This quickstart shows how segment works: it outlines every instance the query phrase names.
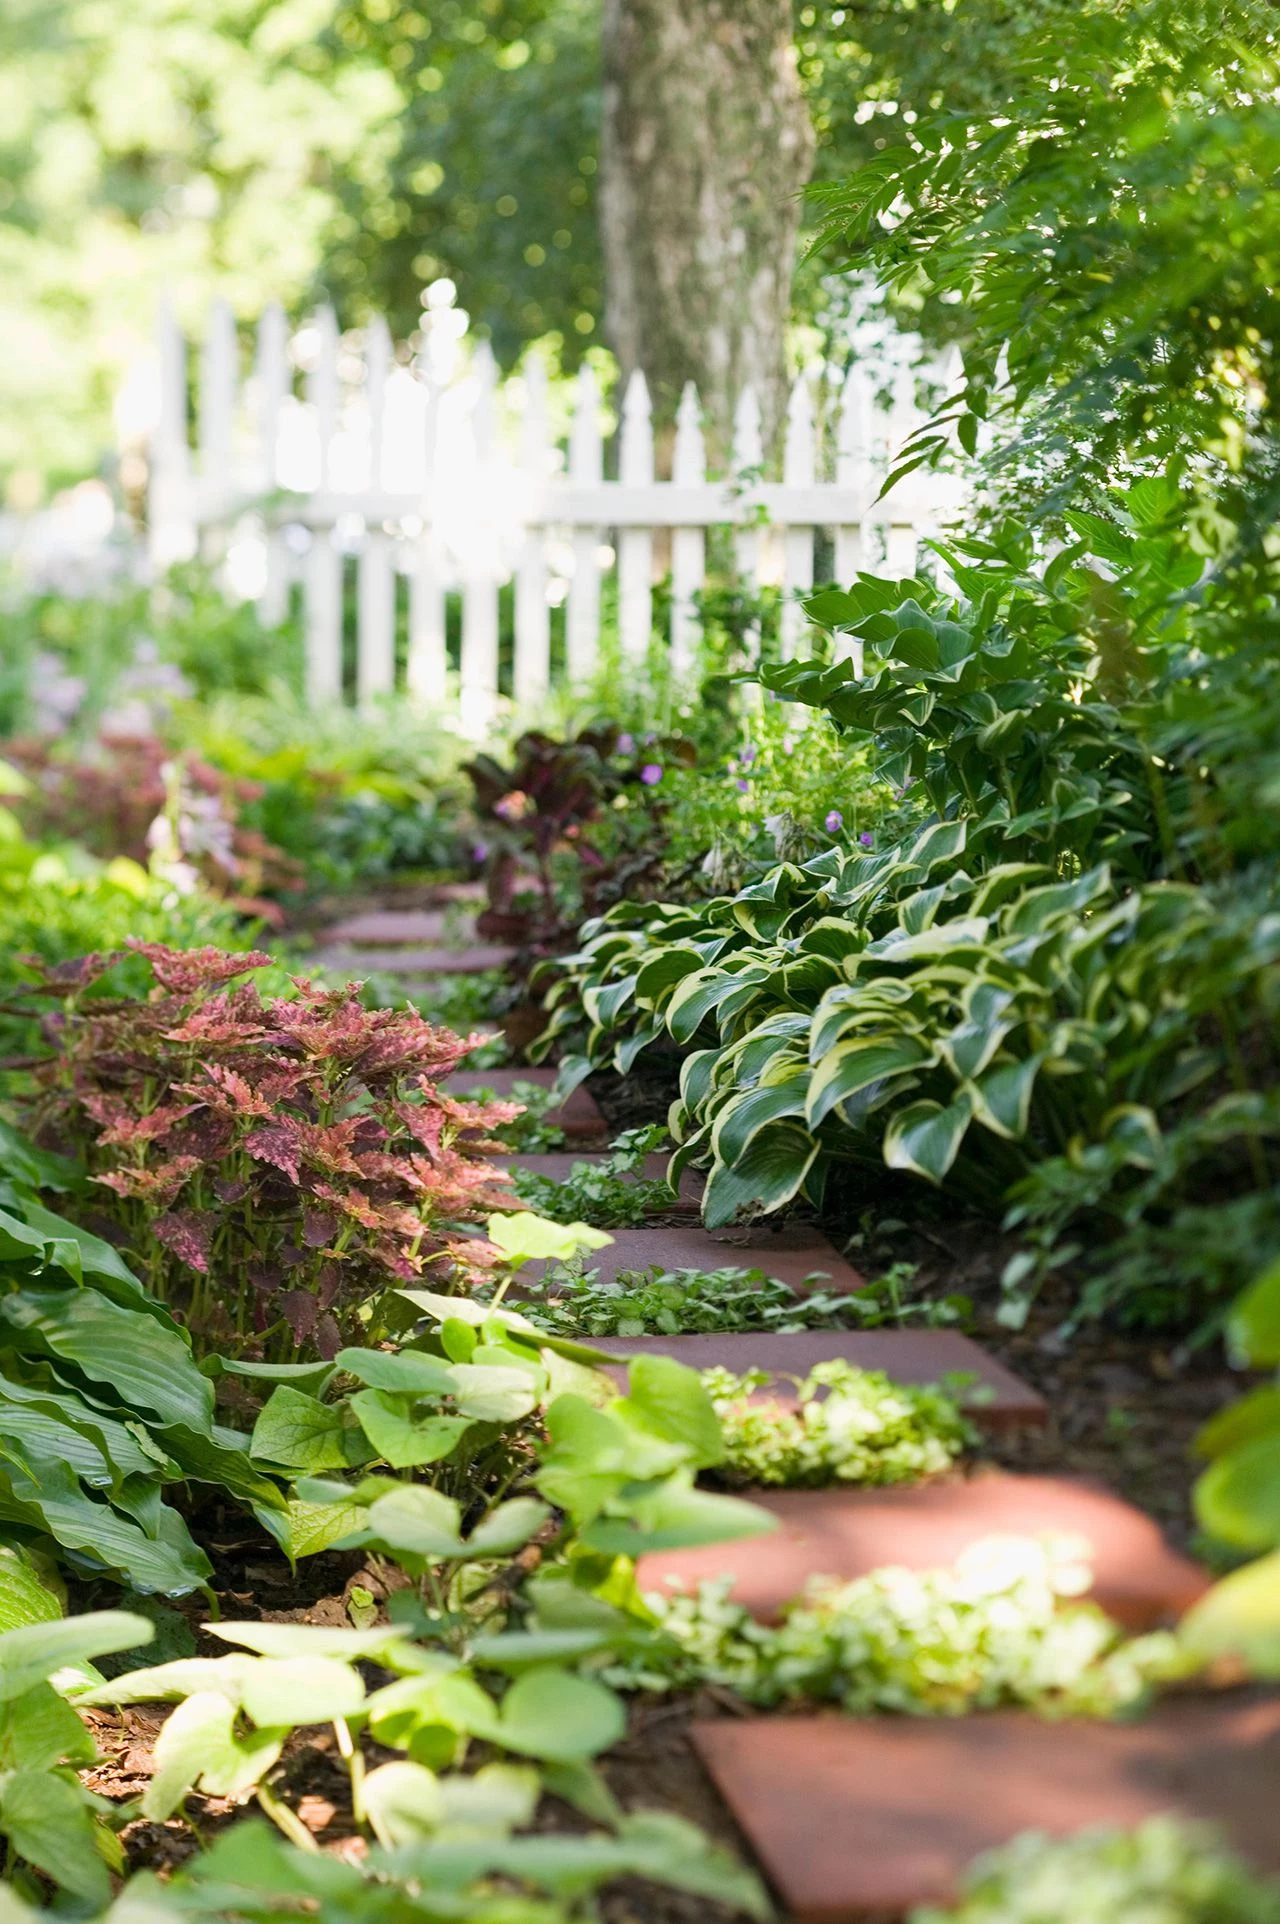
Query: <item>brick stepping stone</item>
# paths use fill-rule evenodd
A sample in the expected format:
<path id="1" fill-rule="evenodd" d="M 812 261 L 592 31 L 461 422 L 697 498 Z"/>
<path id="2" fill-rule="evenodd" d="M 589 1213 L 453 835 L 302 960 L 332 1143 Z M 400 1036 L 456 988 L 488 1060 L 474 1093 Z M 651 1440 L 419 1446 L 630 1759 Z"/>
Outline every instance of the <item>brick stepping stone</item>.
<path id="1" fill-rule="evenodd" d="M 670 1270 L 685 1268 L 708 1270 L 728 1267 L 759 1268 L 803 1295 L 816 1288 L 848 1293 L 865 1287 L 865 1280 L 818 1231 L 803 1225 L 775 1231 L 767 1227 L 733 1228 L 711 1231 L 692 1224 L 667 1227 L 642 1227 L 613 1231 L 614 1243 L 591 1254 L 590 1263 L 601 1281 L 612 1281 L 620 1271 L 644 1271 L 654 1265 Z M 816 1272 L 822 1272 L 812 1284 L 807 1280 Z M 539 1274 L 536 1265 L 530 1265 L 530 1274 Z"/>
<path id="2" fill-rule="evenodd" d="M 793 1332 L 717 1332 L 590 1339 L 597 1348 L 622 1355 L 651 1352 L 669 1355 L 694 1368 L 726 1367 L 740 1374 L 750 1369 L 764 1369 L 785 1377 L 802 1377 L 817 1363 L 839 1357 L 867 1370 L 881 1370 L 898 1382 L 916 1384 L 935 1383 L 948 1374 L 965 1373 L 990 1394 L 988 1400 L 975 1404 L 971 1414 L 984 1427 L 1000 1431 L 1047 1424 L 1048 1406 L 1038 1393 L 993 1358 L 981 1346 L 958 1332 L 923 1330 L 810 1330 Z M 759 1391 L 759 1399 L 794 1404 L 794 1386 L 784 1383 Z"/>
<path id="3" fill-rule="evenodd" d="M 552 1069 L 495 1068 L 459 1071 L 440 1084 L 445 1092 L 458 1097 L 468 1096 L 481 1089 L 492 1091 L 496 1096 L 504 1098 L 511 1096 L 517 1083 L 522 1083 L 545 1089 L 554 1088 L 557 1072 Z M 608 1133 L 605 1120 L 589 1089 L 579 1085 L 564 1102 L 546 1113 L 545 1120 L 549 1125 L 562 1129 L 567 1137 L 598 1139 Z"/>
<path id="4" fill-rule="evenodd" d="M 507 946 L 477 944 L 459 948 L 432 947 L 411 949 L 389 948 L 327 948 L 315 952 L 314 962 L 330 971 L 358 976 L 376 972 L 425 980 L 452 975 L 473 975 L 504 968 L 515 952 Z M 409 994 L 412 985 L 406 981 L 404 988 Z"/>
<path id="5" fill-rule="evenodd" d="M 812 1490 L 752 1490 L 740 1492 L 777 1515 L 780 1527 L 774 1534 L 713 1546 L 653 1553 L 641 1559 L 636 1572 L 642 1591 L 694 1586 L 702 1580 L 731 1576 L 733 1597 L 761 1621 L 774 1621 L 814 1575 L 849 1581 L 891 1564 L 919 1570 L 948 1567 L 972 1544 L 993 1534 L 1038 1537 L 1050 1532 L 1077 1536 L 1090 1545 L 1094 1600 L 1128 1628 L 1140 1631 L 1181 1615 L 1209 1586 L 1205 1571 L 1170 1547 L 1151 1518 L 1097 1484 L 1071 1479 L 983 1471 L 910 1485 Z"/>
<path id="6" fill-rule="evenodd" d="M 348 946 L 370 947 L 439 945 L 457 937 L 459 918 L 438 909 L 386 910 L 372 911 L 357 915 L 330 927 L 326 932 L 326 939 L 337 948 Z"/>
<path id="7" fill-rule="evenodd" d="M 561 1153 L 532 1153 L 498 1158 L 500 1166 L 512 1170 L 524 1169 L 557 1182 L 565 1182 L 570 1178 L 574 1165 L 583 1162 L 598 1166 L 608 1160 L 604 1155 Z M 700 1174 L 687 1170 L 682 1172 L 678 1193 L 672 1200 L 662 1202 L 654 1213 L 697 1216 L 699 1210 L 703 1183 Z M 646 1157 L 637 1175 L 644 1181 L 666 1181 L 668 1157 L 660 1152 Z"/>
<path id="8" fill-rule="evenodd" d="M 955 1902 L 963 1871 L 976 1855 L 1030 1829 L 1062 1836 L 1095 1824 L 1131 1826 L 1164 1811 L 1219 1826 L 1238 1852 L 1260 1871 L 1280 1871 L 1280 1698 L 1251 1691 L 1165 1702 L 1139 1722 L 1049 1721 L 1025 1712 L 981 1712 L 960 1718 L 824 1716 L 695 1722 L 690 1733 L 695 1750 L 739 1823 L 793 1924 L 843 1924 L 900 1916 L 917 1905 Z"/>

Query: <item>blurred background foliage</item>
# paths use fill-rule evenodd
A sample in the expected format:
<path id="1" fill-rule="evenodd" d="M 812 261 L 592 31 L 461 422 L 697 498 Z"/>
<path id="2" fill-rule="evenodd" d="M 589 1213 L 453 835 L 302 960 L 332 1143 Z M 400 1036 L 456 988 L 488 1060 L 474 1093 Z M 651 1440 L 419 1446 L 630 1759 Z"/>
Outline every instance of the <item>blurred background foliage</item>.
<path id="1" fill-rule="evenodd" d="M 247 323 L 272 298 L 296 314 L 326 294 L 349 326 L 382 309 L 401 339 L 414 332 L 423 285 L 444 274 L 507 368 L 532 340 L 546 340 L 569 370 L 601 334 L 603 291 L 597 212 L 600 0 L 593 0 L 128 0 L 8 0 L 0 20 L 0 318 L 8 348 L 0 374 L 0 473 L 11 507 L 32 507 L 48 487 L 92 474 L 113 442 L 112 407 L 123 374 L 147 341 L 162 290 L 178 289 L 184 321 L 197 325 L 216 290 Z M 796 8 L 796 54 L 817 133 L 816 178 L 837 177 L 903 139 L 922 111 L 993 104 L 998 50 L 1025 6 L 972 0 L 956 23 L 953 0 L 868 0 Z M 841 330 L 851 293 L 818 256 L 799 267 L 793 307 L 797 327 Z"/>

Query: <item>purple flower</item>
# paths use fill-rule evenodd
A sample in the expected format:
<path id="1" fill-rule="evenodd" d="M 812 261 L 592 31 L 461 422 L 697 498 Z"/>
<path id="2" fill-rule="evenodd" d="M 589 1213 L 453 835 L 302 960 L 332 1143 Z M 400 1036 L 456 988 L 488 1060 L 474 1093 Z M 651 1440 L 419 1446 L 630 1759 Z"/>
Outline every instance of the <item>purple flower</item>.
<path id="1" fill-rule="evenodd" d="M 756 759 L 758 751 L 754 745 L 748 743 L 741 750 L 739 756 L 740 765 L 745 768 L 751 767 Z"/>
<path id="2" fill-rule="evenodd" d="M 736 780 L 735 785 L 738 791 L 745 794 L 750 792 L 750 783 L 745 779 L 740 778 Z"/>
<path id="3" fill-rule="evenodd" d="M 647 763 L 640 770 L 639 778 L 642 784 L 652 787 L 662 780 L 663 769 L 659 764 Z"/>
<path id="4" fill-rule="evenodd" d="M 487 859 L 489 852 L 489 845 L 483 842 L 478 842 L 473 846 L 472 853 L 473 861 L 478 864 L 482 863 Z"/>
<path id="5" fill-rule="evenodd" d="M 825 816 L 824 826 L 827 833 L 834 835 L 840 832 L 843 827 L 843 815 L 839 810 L 833 809 Z"/>
<path id="6" fill-rule="evenodd" d="M 619 734 L 616 745 L 616 752 L 622 755 L 633 755 L 636 746 L 634 736 L 626 732 Z"/>
<path id="7" fill-rule="evenodd" d="M 873 846 L 873 836 L 869 831 L 864 831 L 859 836 L 859 841 L 862 846 L 869 847 Z"/>

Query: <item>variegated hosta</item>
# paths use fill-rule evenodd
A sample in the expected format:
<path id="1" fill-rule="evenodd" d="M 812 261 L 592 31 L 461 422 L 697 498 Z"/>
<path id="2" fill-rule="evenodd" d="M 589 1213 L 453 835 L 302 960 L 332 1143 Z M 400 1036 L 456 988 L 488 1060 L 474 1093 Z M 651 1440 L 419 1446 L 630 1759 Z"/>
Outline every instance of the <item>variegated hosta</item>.
<path id="1" fill-rule="evenodd" d="M 424 1272 L 464 1279 L 497 1263 L 499 1253 L 461 1227 L 502 1206 L 510 1193 L 483 1155 L 487 1130 L 518 1113 L 513 1105 L 458 1103 L 438 1088 L 475 1042 L 432 1027 L 413 1011 L 367 1010 L 355 985 L 327 991 L 296 979 L 294 996 L 267 998 L 241 977 L 270 961 L 266 955 L 134 944 L 150 963 L 156 986 L 145 1000 L 106 995 L 101 980 L 116 957 L 99 955 L 44 972 L 37 992 L 58 999 L 45 1027 L 57 1050 L 41 1067 L 33 1115 L 45 1140 L 83 1155 L 107 1210 L 130 1240 L 136 1260 L 158 1294 L 178 1305 L 206 1339 L 290 1353 L 300 1343 L 334 1355 L 346 1320 L 365 1300 Z"/>

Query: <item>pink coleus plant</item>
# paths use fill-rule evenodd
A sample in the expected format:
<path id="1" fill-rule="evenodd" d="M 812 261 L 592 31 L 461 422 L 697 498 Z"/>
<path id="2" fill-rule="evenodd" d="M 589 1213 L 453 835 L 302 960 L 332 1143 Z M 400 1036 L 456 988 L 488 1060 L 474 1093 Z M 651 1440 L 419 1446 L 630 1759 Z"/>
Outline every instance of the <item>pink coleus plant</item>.
<path id="1" fill-rule="evenodd" d="M 358 1327 L 361 1307 L 430 1270 L 433 1289 L 463 1289 L 501 1260 L 498 1252 L 470 1227 L 511 1201 L 506 1178 L 486 1156 L 497 1147 L 487 1132 L 521 1112 L 518 1104 L 459 1102 L 439 1087 L 477 1042 L 434 1027 L 413 1011 L 366 1009 L 355 985 L 328 990 L 294 977 L 291 997 L 264 997 L 246 974 L 271 962 L 265 953 L 183 950 L 139 942 L 129 945 L 149 963 L 154 985 L 145 999 L 106 994 L 100 979 L 120 955 L 98 955 L 42 972 L 34 992 L 57 1000 L 43 1022 L 52 1053 L 38 1067 L 33 1119 L 43 1141 L 81 1157 L 102 1198 L 109 1228 L 156 1291 L 186 1321 L 199 1341 L 277 1358 L 307 1351 L 330 1357 Z"/>

